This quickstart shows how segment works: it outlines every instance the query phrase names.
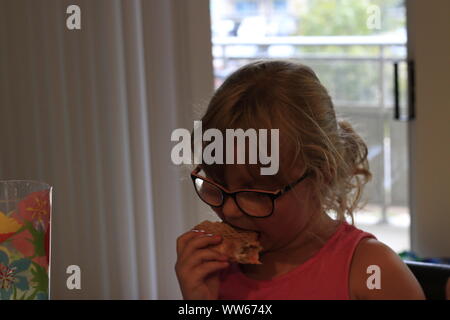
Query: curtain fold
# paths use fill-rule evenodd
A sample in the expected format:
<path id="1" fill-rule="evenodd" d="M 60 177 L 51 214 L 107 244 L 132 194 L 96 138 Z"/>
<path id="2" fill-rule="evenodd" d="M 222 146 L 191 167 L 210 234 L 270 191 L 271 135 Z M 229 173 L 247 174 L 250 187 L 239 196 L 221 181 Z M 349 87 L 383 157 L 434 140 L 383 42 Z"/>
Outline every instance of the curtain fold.
<path id="1" fill-rule="evenodd" d="M 174 271 L 176 237 L 198 220 L 196 199 L 185 170 L 172 164 L 170 157 L 171 148 L 170 133 L 176 128 L 193 126 L 192 106 L 205 101 L 213 90 L 213 79 L 209 27 L 208 0 L 202 0 L 189 4 L 175 0 L 97 0 L 93 1 L 41 0 L 0 0 L 0 132 L 1 138 L 0 179 L 25 179 L 42 180 L 54 186 L 54 204 L 52 229 L 51 299 L 172 299 L 181 297 Z M 73 263 L 81 267 L 81 290 L 67 290 L 66 285 L 66 268 Z M 81 6 L 81 30 L 66 29 L 66 7 L 73 4 Z"/>
<path id="2" fill-rule="evenodd" d="M 149 285 L 139 287 L 139 297 L 157 298 L 158 280 L 157 282 L 155 243 L 152 238 L 155 232 L 153 215 L 147 214 L 153 207 L 151 164 L 147 107 L 145 66 L 141 6 L 139 0 L 128 3 L 122 3 L 124 34 L 126 34 L 124 46 L 126 59 L 129 63 L 126 70 L 129 112 L 129 126 L 131 163 L 134 192 L 133 203 L 134 203 L 136 238 L 135 238 L 137 253 L 147 252 L 146 256 L 139 253 L 137 257 L 137 276 L 140 281 Z"/>

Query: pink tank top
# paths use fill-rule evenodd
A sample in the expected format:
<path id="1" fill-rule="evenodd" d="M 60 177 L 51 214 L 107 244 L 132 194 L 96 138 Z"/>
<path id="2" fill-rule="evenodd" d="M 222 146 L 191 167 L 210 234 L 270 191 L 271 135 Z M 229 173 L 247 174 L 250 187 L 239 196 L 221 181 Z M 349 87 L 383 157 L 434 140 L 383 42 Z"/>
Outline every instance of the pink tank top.
<path id="1" fill-rule="evenodd" d="M 240 270 L 237 264 L 233 264 L 221 274 L 221 282 L 219 294 L 219 299 L 232 300 L 327 300 L 343 300 L 350 299 L 349 292 L 349 274 L 352 257 L 356 247 L 363 238 L 377 238 L 373 235 L 363 231 L 343 221 L 334 233 L 319 251 L 308 260 L 287 273 L 270 280 L 255 280 L 244 275 Z"/>

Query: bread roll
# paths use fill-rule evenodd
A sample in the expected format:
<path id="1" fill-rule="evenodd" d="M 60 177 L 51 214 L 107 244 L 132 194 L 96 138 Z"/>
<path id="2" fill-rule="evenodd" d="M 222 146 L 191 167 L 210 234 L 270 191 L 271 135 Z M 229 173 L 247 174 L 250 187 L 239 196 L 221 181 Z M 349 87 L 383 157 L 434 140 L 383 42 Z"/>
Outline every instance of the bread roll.
<path id="1" fill-rule="evenodd" d="M 221 235 L 223 240 L 219 245 L 213 246 L 210 248 L 224 255 L 229 257 L 230 261 L 242 264 L 262 264 L 259 260 L 259 252 L 263 249 L 258 240 L 258 234 L 255 232 L 240 230 L 234 228 L 226 223 L 220 222 L 213 222 L 205 220 L 193 228 L 197 230 L 203 230 L 208 233 L 216 235 Z"/>

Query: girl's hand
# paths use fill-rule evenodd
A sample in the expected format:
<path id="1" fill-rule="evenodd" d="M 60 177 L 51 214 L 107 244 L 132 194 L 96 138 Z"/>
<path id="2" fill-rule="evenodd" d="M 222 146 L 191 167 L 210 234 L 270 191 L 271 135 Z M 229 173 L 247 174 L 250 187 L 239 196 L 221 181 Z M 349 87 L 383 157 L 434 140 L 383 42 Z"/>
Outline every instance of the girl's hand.
<path id="1" fill-rule="evenodd" d="M 182 294 L 184 299 L 191 300 L 197 299 L 202 300 L 213 300 L 218 299 L 219 287 L 220 283 L 218 271 L 227 267 L 229 264 L 226 257 L 206 247 L 219 244 L 222 240 L 219 235 L 213 235 L 197 230 L 191 230 L 178 237 L 177 242 L 177 261 L 175 267 L 176 274 L 179 282 Z"/>

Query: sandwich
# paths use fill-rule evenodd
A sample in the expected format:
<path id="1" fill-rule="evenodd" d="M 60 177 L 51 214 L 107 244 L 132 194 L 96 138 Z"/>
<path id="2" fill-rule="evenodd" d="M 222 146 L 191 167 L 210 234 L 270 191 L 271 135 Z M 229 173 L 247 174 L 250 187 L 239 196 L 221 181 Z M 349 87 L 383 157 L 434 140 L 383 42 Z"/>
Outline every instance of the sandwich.
<path id="1" fill-rule="evenodd" d="M 221 236 L 223 240 L 220 244 L 210 247 L 213 250 L 228 257 L 231 262 L 236 262 L 242 264 L 262 264 L 259 260 L 259 252 L 263 249 L 258 240 L 258 233 L 251 231 L 237 229 L 223 222 L 213 222 L 205 220 L 193 228 L 197 230 L 202 230 L 208 233 Z"/>

